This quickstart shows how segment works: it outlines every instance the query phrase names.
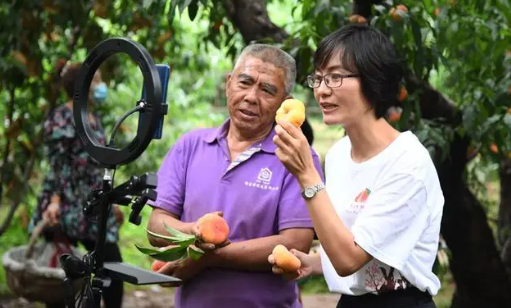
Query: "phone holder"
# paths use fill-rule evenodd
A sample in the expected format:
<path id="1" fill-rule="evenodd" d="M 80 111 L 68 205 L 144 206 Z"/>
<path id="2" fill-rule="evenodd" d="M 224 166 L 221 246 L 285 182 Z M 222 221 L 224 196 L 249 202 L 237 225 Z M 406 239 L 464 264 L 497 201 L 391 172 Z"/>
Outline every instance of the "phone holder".
<path id="1" fill-rule="evenodd" d="M 86 151 L 103 166 L 112 167 L 129 163 L 142 154 L 149 144 L 161 118 L 168 112 L 162 102 L 162 86 L 158 71 L 152 58 L 147 51 L 141 44 L 125 38 L 112 38 L 101 42 L 91 50 L 80 70 L 73 96 L 73 106 L 76 129 L 85 146 Z M 140 116 L 136 136 L 128 145 L 121 149 L 103 146 L 97 139 L 88 120 L 88 109 L 89 91 L 92 80 L 97 70 L 104 61 L 113 54 L 122 52 L 129 55 L 138 65 L 144 78 L 145 100 L 139 102 L 140 110 Z"/>

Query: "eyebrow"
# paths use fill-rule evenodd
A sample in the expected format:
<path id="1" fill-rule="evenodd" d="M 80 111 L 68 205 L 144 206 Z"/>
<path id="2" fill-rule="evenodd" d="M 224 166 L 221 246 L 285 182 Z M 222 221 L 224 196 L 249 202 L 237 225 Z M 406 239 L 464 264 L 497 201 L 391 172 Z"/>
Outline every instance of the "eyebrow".
<path id="1" fill-rule="evenodd" d="M 271 94 L 275 96 L 278 91 L 276 86 L 266 83 L 262 83 L 261 86 L 261 88 L 266 90 Z M 249 75 L 242 73 L 238 75 L 238 79 L 241 80 L 248 81 L 252 83 L 256 82 L 255 81 L 254 78 Z"/>
<path id="2" fill-rule="evenodd" d="M 277 93 L 277 89 L 276 87 L 272 85 L 267 83 L 263 83 L 262 86 L 262 88 L 267 90 L 270 94 L 275 95 Z"/>
<path id="3" fill-rule="evenodd" d="M 249 75 L 242 73 L 238 75 L 238 79 L 249 81 L 253 83 L 254 81 L 254 79 Z"/>

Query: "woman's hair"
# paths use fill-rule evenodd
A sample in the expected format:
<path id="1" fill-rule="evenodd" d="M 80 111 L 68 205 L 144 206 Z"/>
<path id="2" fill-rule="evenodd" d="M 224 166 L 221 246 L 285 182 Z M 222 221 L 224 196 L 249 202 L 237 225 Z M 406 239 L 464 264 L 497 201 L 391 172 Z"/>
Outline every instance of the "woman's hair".
<path id="1" fill-rule="evenodd" d="M 380 31 L 372 27 L 360 24 L 351 24 L 341 28 L 325 37 L 320 43 L 314 55 L 313 62 L 314 69 L 316 70 L 325 68 L 332 56 L 340 56 L 343 68 L 353 73 L 358 74 L 361 82 L 361 89 L 362 93 L 369 102 L 375 113 L 376 119 L 384 116 L 388 108 L 395 104 L 398 95 L 399 87 L 403 74 L 399 61 L 393 46 L 389 39 Z"/>
<path id="2" fill-rule="evenodd" d="M 81 63 L 72 63 L 63 59 L 59 59 L 55 66 L 55 71 L 59 77 L 59 81 L 58 83 L 59 87 L 63 87 L 69 97 L 72 98 L 74 90 L 76 80 L 78 76 L 81 67 Z"/>

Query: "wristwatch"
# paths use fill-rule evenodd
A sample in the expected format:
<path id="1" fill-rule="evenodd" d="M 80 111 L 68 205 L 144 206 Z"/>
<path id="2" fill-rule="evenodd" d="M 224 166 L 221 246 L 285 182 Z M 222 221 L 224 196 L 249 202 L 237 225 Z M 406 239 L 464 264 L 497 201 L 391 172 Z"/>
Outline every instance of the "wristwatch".
<path id="1" fill-rule="evenodd" d="M 308 200 L 312 199 L 318 192 L 325 188 L 325 186 L 323 182 L 320 183 L 311 187 L 306 187 L 301 193 L 304 198 Z"/>

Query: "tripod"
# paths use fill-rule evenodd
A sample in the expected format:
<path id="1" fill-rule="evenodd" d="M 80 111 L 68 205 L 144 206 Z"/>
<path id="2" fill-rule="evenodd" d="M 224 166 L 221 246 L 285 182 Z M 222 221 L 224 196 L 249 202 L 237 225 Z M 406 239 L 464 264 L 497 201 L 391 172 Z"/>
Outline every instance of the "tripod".
<path id="1" fill-rule="evenodd" d="M 88 253 L 81 259 L 73 255 L 65 254 L 60 257 L 61 265 L 66 275 L 64 280 L 65 300 L 67 308 L 99 308 L 102 296 L 102 289 L 109 286 L 112 279 L 119 279 L 136 285 L 157 284 L 164 284 L 172 286 L 179 286 L 181 282 L 179 279 L 139 268 L 120 262 L 104 262 L 104 250 L 106 234 L 107 219 L 113 203 L 124 205 L 132 204 L 129 222 L 139 225 L 141 221 L 140 213 L 147 201 L 157 199 L 155 190 L 157 182 L 156 175 L 147 173 L 141 176 L 132 176 L 129 180 L 114 189 L 112 185 L 112 169 L 105 169 L 102 185 L 102 189 L 93 191 L 89 195 L 83 211 L 87 218 L 98 218 L 98 232 L 95 250 Z M 73 281 L 80 278 L 84 283 L 78 297 L 78 305 L 76 305 Z"/>
<path id="2" fill-rule="evenodd" d="M 128 181 L 114 188 L 113 182 L 116 166 L 129 163 L 141 155 L 153 138 L 160 139 L 162 127 L 163 117 L 167 112 L 165 101 L 168 78 L 170 68 L 166 65 L 160 66 L 161 74 L 148 52 L 141 44 L 126 38 L 112 38 L 101 42 L 90 51 L 78 75 L 73 97 L 74 101 L 73 109 L 76 128 L 87 152 L 105 168 L 101 189 L 90 192 L 83 210 L 86 217 L 97 219 L 98 229 L 95 249 L 85 255 L 82 259 L 68 254 L 62 255 L 59 260 L 67 278 L 63 280 L 66 307 L 75 308 L 75 298 L 74 281 L 82 279 L 83 285 L 78 296 L 78 308 L 100 308 L 103 288 L 110 286 L 112 278 L 139 285 L 154 284 L 165 284 L 171 286 L 179 286 L 182 280 L 119 262 L 104 262 L 107 220 L 112 204 L 132 205 L 129 221 L 137 225 L 141 223 L 140 213 L 148 200 L 156 201 L 157 175 L 147 173 L 140 176 L 132 176 Z M 103 61 L 112 55 L 120 52 L 126 53 L 138 64 L 144 78 L 143 99 L 138 102 L 136 107 L 124 114 L 114 127 L 109 144 L 104 147 L 95 137 L 88 118 L 88 99 L 90 86 L 95 73 Z M 139 120 L 136 137 L 126 147 L 119 149 L 112 147 L 116 132 L 123 120 L 135 112 L 139 112 Z"/>

